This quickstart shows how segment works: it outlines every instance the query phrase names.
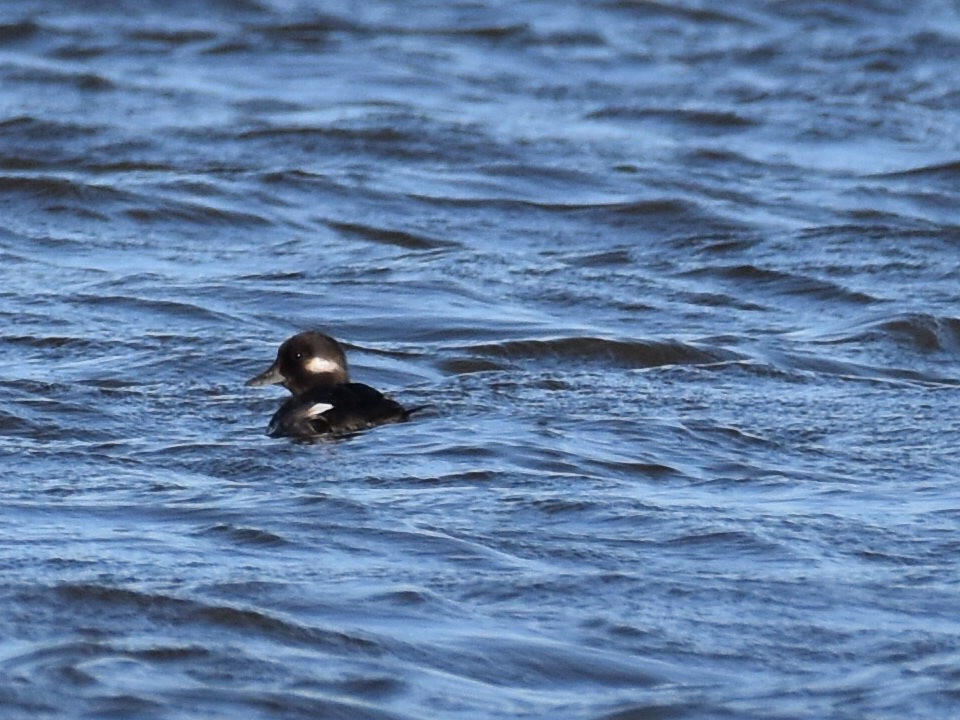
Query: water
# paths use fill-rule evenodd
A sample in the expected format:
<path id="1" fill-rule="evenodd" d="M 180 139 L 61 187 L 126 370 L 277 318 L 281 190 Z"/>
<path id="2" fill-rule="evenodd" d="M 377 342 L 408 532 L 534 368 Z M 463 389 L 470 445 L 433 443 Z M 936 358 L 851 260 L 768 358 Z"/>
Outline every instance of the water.
<path id="1" fill-rule="evenodd" d="M 954 2 L 534 2 L 302 3 L 280 0 L 58 4 L 24 0 L 0 8 L 0 457 L 0 715 L 5 718 L 728 718 L 954 718 L 960 710 L 960 418 L 960 88 L 960 7 Z M 270 440 L 262 433 L 283 392 L 243 387 L 289 334 L 320 326 L 346 342 L 355 375 L 409 405 L 433 404 L 417 421 L 315 446 Z"/>

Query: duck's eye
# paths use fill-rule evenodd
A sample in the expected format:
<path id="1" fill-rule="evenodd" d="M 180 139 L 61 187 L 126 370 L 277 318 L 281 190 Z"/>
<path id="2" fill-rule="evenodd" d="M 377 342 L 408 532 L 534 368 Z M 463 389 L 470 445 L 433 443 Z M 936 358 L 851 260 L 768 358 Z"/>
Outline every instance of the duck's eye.
<path id="1" fill-rule="evenodd" d="M 302 354 L 301 352 L 297 352 L 296 355 L 296 359 L 302 359 Z"/>

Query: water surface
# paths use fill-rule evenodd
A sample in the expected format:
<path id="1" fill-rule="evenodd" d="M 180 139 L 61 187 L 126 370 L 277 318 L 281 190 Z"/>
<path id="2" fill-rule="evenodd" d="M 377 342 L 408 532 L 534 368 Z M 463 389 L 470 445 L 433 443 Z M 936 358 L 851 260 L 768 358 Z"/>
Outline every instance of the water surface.
<path id="1" fill-rule="evenodd" d="M 0 8 L 0 458 L 0 705 L 8 718 L 681 718 L 954 718 L 960 706 L 960 572 L 960 371 L 960 88 L 960 9 L 955 2 L 619 2 L 287 2 L 283 0 L 54 4 L 17 0 Z M 284 391 L 243 387 L 291 333 L 314 326 L 344 339 L 355 376 L 409 405 L 433 405 L 417 421 L 313 446 L 272 440 L 262 434 Z"/>

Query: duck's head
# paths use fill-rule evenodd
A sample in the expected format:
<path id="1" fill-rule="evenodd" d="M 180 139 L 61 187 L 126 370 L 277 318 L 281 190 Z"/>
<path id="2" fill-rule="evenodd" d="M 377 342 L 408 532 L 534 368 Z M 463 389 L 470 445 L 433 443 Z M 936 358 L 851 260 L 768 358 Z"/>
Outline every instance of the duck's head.
<path id="1" fill-rule="evenodd" d="M 335 339 L 323 333 L 312 331 L 297 334 L 283 342 L 279 348 L 275 362 L 264 372 L 250 379 L 246 384 L 250 386 L 281 384 L 293 393 L 298 394 L 317 386 L 334 385 L 348 382 L 349 378 L 346 358 L 343 349 Z"/>

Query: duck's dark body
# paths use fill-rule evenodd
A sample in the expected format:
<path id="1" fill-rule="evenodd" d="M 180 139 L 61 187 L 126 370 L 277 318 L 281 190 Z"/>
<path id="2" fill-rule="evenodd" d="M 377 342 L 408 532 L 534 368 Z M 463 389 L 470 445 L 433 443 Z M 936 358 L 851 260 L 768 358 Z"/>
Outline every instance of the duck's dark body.
<path id="1" fill-rule="evenodd" d="M 376 426 L 406 420 L 414 410 L 408 410 L 368 385 L 350 382 L 345 355 L 339 343 L 330 336 L 317 332 L 305 332 L 292 337 L 281 345 L 275 362 L 264 372 L 248 381 L 248 385 L 283 384 L 293 394 L 276 412 L 268 425 L 267 434 L 273 437 L 287 436 L 302 439 L 350 434 Z"/>
<path id="2" fill-rule="evenodd" d="M 380 425 L 407 420 L 410 413 L 397 403 L 370 386 L 359 383 L 347 383 L 326 387 L 317 387 L 304 393 L 288 398 L 272 418 L 266 433 L 272 437 L 287 436 L 305 438 L 323 435 L 342 435 L 356 432 Z"/>

